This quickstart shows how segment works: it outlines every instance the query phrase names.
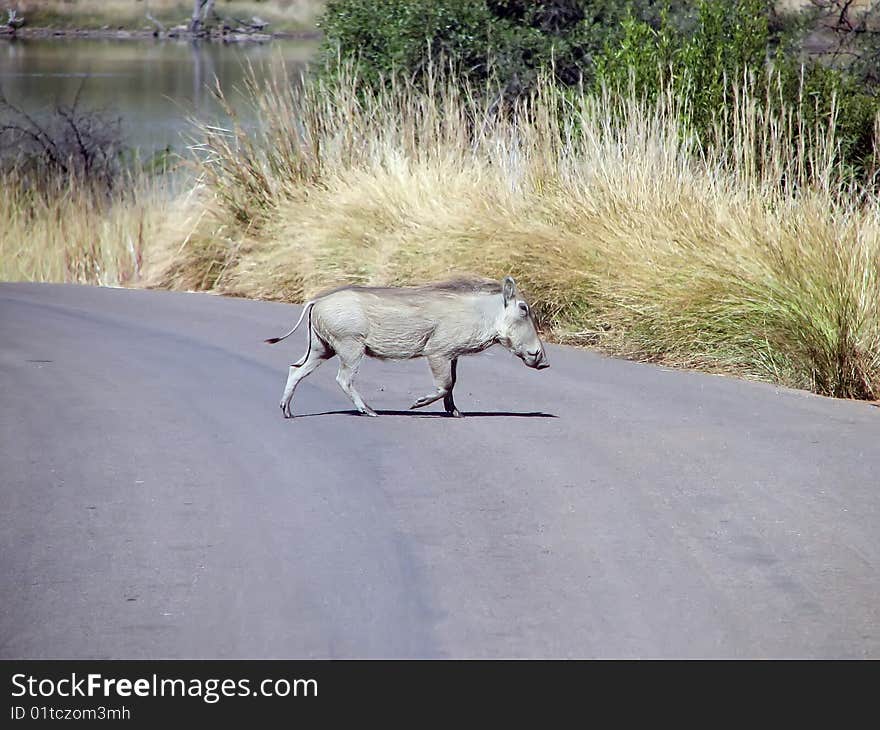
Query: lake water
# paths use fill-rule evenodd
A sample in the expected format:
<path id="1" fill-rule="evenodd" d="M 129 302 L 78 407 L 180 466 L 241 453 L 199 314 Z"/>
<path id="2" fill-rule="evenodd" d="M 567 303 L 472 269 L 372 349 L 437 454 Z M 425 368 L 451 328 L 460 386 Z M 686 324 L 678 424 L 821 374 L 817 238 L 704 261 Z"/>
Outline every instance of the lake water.
<path id="1" fill-rule="evenodd" d="M 231 44 L 162 40 L 47 39 L 35 40 L 0 41 L 0 89 L 11 103 L 36 116 L 44 115 L 57 103 L 70 104 L 79 88 L 81 108 L 101 109 L 121 119 L 127 143 L 147 152 L 170 146 L 179 151 L 187 144 L 185 136 L 191 128 L 187 120 L 193 114 L 213 120 L 220 120 L 220 111 L 208 88 L 216 76 L 238 112 L 246 119 L 249 112 L 247 103 L 233 88 L 240 88 L 249 62 L 261 73 L 269 73 L 272 66 L 285 65 L 293 78 L 297 78 L 318 47 L 315 41 L 276 40 L 265 44 L 249 43 Z"/>

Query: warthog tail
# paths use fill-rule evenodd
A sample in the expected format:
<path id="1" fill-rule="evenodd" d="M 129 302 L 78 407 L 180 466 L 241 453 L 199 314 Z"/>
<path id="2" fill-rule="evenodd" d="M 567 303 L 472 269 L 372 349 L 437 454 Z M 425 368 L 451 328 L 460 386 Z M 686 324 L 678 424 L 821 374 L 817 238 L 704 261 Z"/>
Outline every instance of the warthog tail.
<path id="1" fill-rule="evenodd" d="M 314 304 L 314 301 L 309 301 L 304 306 L 300 316 L 297 322 L 293 328 L 283 336 L 266 339 L 264 342 L 270 344 L 275 344 L 285 339 L 293 334 L 298 328 L 302 322 L 307 311 L 309 311 Z"/>

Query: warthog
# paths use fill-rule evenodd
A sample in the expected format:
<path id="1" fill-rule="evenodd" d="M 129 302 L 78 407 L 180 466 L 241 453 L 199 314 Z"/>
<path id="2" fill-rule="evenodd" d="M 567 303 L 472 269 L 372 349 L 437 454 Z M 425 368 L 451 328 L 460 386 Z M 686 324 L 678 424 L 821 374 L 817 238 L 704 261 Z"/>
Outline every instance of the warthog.
<path id="1" fill-rule="evenodd" d="M 446 413 L 456 417 L 461 416 L 453 400 L 457 363 L 459 356 L 481 352 L 495 344 L 501 344 L 523 360 L 527 366 L 540 370 L 549 366 L 543 344 L 539 337 L 529 305 L 518 294 L 514 280 L 508 276 L 501 282 L 478 279 L 445 282 L 416 287 L 392 288 L 349 286 L 327 292 L 306 303 L 298 321 L 291 331 L 281 337 L 268 339 L 267 343 L 274 344 L 292 335 L 308 313 L 309 340 L 307 353 L 290 368 L 280 407 L 285 418 L 292 417 L 290 404 L 298 383 L 334 354 L 340 359 L 337 381 L 362 415 L 377 416 L 376 412 L 366 404 L 353 385 L 363 356 L 385 359 L 427 358 L 437 389 L 418 399 L 410 408 L 420 408 L 443 398 Z"/>

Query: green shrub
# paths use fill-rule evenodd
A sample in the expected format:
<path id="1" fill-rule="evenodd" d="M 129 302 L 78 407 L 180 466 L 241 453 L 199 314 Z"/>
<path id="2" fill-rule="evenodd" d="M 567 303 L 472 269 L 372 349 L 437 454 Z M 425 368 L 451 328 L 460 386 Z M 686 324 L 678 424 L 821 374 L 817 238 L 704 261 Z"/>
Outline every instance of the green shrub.
<path id="1" fill-rule="evenodd" d="M 622 24 L 623 32 L 620 38 L 605 42 L 601 55 L 596 59 L 595 86 L 626 90 L 631 84 L 637 93 L 652 101 L 663 88 L 670 88 L 690 106 L 693 119 L 698 128 L 705 128 L 711 123 L 713 114 L 730 99 L 730 88 L 741 83 L 747 70 L 761 69 L 765 64 L 769 38 L 767 0 L 737 0 L 728 3 L 715 0 L 701 0 L 697 7 L 697 19 L 694 27 L 684 32 L 667 12 L 662 12 L 656 28 L 630 15 Z"/>
<path id="2" fill-rule="evenodd" d="M 452 62 L 467 81 L 478 85 L 490 77 L 502 85 L 509 96 L 516 96 L 533 88 L 540 70 L 553 67 L 559 80 L 568 84 L 579 83 L 582 74 L 591 74 L 593 55 L 599 51 L 609 34 L 618 34 L 626 12 L 625 5 L 615 0 L 552 0 L 544 3 L 525 0 L 330 0 L 320 24 L 325 36 L 323 57 L 333 72 L 340 64 L 356 60 L 362 80 L 372 85 L 397 73 L 403 73 L 418 82 L 431 67 Z"/>
<path id="3" fill-rule="evenodd" d="M 687 111 L 685 125 L 708 141 L 715 135 L 715 126 L 737 111 L 737 90 L 747 86 L 769 111 L 779 112 L 783 108 L 796 109 L 799 124 L 812 130 L 835 119 L 840 159 L 851 173 L 866 178 L 875 173 L 875 119 L 880 108 L 877 99 L 853 73 L 804 59 L 781 41 L 782 27 L 771 28 L 772 4 L 765 0 L 700 0 L 694 24 L 687 29 L 668 12 L 662 12 L 654 26 L 631 15 L 622 23 L 622 35 L 605 43 L 601 54 L 595 60 L 594 88 L 608 88 L 620 95 L 633 93 L 652 102 L 664 90 L 672 92 Z"/>

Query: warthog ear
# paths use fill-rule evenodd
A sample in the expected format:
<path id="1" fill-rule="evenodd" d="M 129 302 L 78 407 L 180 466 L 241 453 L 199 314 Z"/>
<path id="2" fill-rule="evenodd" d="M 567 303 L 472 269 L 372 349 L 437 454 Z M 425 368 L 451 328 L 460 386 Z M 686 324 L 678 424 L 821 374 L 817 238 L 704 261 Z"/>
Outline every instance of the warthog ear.
<path id="1" fill-rule="evenodd" d="M 516 284 L 514 280 L 511 276 L 507 276 L 503 279 L 502 286 L 503 301 L 505 306 L 507 306 L 510 300 L 514 298 L 516 294 Z"/>

